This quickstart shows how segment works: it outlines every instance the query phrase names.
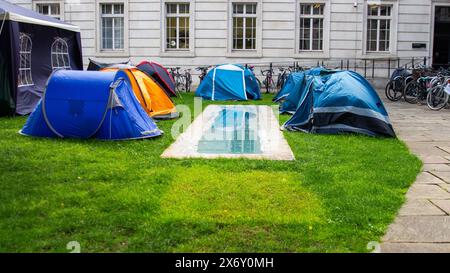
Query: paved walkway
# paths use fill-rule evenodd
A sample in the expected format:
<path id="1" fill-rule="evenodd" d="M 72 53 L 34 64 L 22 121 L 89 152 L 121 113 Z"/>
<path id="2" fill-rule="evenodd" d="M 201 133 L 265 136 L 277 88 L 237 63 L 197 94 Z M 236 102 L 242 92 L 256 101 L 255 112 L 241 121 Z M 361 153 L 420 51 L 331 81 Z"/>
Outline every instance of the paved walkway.
<path id="1" fill-rule="evenodd" d="M 437 112 L 429 110 L 426 105 L 412 105 L 405 102 L 392 102 L 386 101 L 385 105 L 388 111 L 395 130 L 399 138 L 406 142 L 411 151 L 421 158 L 424 164 L 422 171 L 407 193 L 407 201 L 400 210 L 395 222 L 389 228 L 381 245 L 381 252 L 450 252 L 450 116 L 450 109 L 444 109 Z M 383 98 L 384 94 L 379 95 Z"/>

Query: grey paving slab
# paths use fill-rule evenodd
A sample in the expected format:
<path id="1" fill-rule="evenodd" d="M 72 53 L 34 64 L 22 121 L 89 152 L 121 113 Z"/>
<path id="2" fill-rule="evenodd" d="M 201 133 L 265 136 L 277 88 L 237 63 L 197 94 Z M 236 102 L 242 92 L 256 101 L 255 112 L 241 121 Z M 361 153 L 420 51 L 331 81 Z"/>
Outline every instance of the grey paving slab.
<path id="1" fill-rule="evenodd" d="M 386 243 L 381 245 L 381 252 L 386 253 L 450 253 L 450 243 Z"/>
<path id="2" fill-rule="evenodd" d="M 444 157 L 449 155 L 448 153 L 437 147 L 430 145 L 430 143 L 416 142 L 411 142 L 407 143 L 408 148 L 414 153 L 418 155 L 429 156 L 442 156 Z"/>
<path id="3" fill-rule="evenodd" d="M 434 171 L 431 172 L 431 173 L 436 176 L 440 178 L 442 180 L 448 183 L 450 183 L 450 172 Z"/>
<path id="4" fill-rule="evenodd" d="M 446 199 L 448 200 L 431 200 L 432 203 L 444 212 L 449 215 L 450 215 L 450 199 Z"/>
<path id="5" fill-rule="evenodd" d="M 424 164 L 422 170 L 425 171 L 439 171 L 450 172 L 450 166 L 447 164 Z"/>
<path id="6" fill-rule="evenodd" d="M 446 182 L 438 178 L 434 175 L 428 172 L 422 172 L 417 176 L 415 184 L 441 184 Z"/>
<path id="7" fill-rule="evenodd" d="M 426 199 L 409 199 L 402 207 L 399 212 L 400 217 L 401 216 L 407 216 L 428 215 L 446 215 L 446 213 L 428 200 Z"/>
<path id="8" fill-rule="evenodd" d="M 445 190 L 438 185 L 416 184 L 415 182 L 410 188 L 407 193 L 406 197 L 409 199 L 449 199 L 450 197 L 450 193 Z"/>
<path id="9" fill-rule="evenodd" d="M 450 216 L 399 216 L 389 228 L 388 231 L 383 239 L 386 242 L 405 242 L 428 243 L 450 243 Z"/>
<path id="10" fill-rule="evenodd" d="M 442 156 L 428 155 L 419 155 L 419 157 L 422 161 L 423 163 L 428 164 L 449 164 L 450 162 L 448 159 Z"/>
<path id="11" fill-rule="evenodd" d="M 450 154 L 450 146 L 446 146 L 442 145 L 444 146 L 439 146 L 439 148 L 445 151 Z"/>

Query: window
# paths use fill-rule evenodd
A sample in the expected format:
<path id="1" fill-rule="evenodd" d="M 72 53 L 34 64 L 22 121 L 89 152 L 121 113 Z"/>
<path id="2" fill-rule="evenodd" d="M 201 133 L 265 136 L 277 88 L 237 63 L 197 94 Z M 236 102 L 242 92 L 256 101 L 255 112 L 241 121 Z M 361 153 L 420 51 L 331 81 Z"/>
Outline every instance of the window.
<path id="1" fill-rule="evenodd" d="M 257 3 L 233 3 L 233 13 L 232 17 L 233 31 L 233 44 L 232 48 L 235 50 L 256 50 L 256 21 L 257 17 L 256 13 Z"/>
<path id="2" fill-rule="evenodd" d="M 124 50 L 124 4 L 101 4 L 101 50 Z"/>
<path id="3" fill-rule="evenodd" d="M 299 51 L 323 51 L 323 40 L 324 18 L 324 8 L 325 4 L 319 3 L 315 3 L 311 4 L 300 4 L 300 32 Z"/>
<path id="4" fill-rule="evenodd" d="M 367 18 L 367 52 L 385 52 L 390 51 L 391 18 L 392 6 L 388 5 L 369 5 L 367 11 L 368 9 Z"/>
<path id="5" fill-rule="evenodd" d="M 19 54 L 20 62 L 19 69 L 18 86 L 29 86 L 34 84 L 32 79 L 31 66 L 32 41 L 30 36 L 24 33 L 20 33 L 19 42 Z"/>
<path id="6" fill-rule="evenodd" d="M 67 43 L 64 39 L 60 38 L 56 38 L 52 45 L 51 50 L 51 54 L 52 68 L 53 70 L 58 69 L 71 69 Z"/>
<path id="7" fill-rule="evenodd" d="M 36 11 L 41 14 L 53 17 L 57 19 L 61 19 L 60 4 L 58 3 L 37 3 L 36 6 Z"/>
<path id="8" fill-rule="evenodd" d="M 168 3 L 166 6 L 166 31 L 167 35 L 166 44 L 166 48 L 170 50 L 184 50 L 189 49 L 189 37 L 190 19 L 189 4 L 183 3 Z"/>

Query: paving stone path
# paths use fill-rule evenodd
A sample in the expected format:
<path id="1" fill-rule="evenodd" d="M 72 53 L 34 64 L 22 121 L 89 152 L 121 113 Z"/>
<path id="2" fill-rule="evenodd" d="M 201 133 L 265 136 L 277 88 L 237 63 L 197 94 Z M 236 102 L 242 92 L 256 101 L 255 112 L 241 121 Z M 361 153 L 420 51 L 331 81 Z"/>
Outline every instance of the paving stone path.
<path id="1" fill-rule="evenodd" d="M 381 252 L 450 252 L 450 108 L 435 112 L 428 109 L 426 105 L 412 105 L 405 102 L 394 102 L 385 101 L 385 104 L 398 137 L 406 143 L 412 152 L 416 154 L 424 163 L 423 169 L 407 193 L 407 201 L 400 210 L 396 219 L 390 226 L 381 243 Z M 383 98 L 384 94 L 379 95 Z"/>

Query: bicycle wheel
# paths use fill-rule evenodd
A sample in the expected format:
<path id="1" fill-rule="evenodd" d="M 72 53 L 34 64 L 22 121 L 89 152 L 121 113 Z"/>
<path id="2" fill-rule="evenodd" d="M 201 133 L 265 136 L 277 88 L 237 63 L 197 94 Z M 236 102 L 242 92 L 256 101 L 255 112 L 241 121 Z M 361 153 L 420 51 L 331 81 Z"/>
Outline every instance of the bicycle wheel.
<path id="1" fill-rule="evenodd" d="M 178 79 L 176 83 L 176 88 L 178 92 L 182 92 L 186 91 L 185 75 L 184 77 L 184 75 L 180 75 L 178 78 Z"/>
<path id="2" fill-rule="evenodd" d="M 387 84 L 385 88 L 385 94 L 388 99 L 392 101 L 397 101 L 401 99 L 403 95 L 402 88 L 398 88 L 395 81 L 391 80 L 387 83 Z"/>
<path id="3" fill-rule="evenodd" d="M 449 98 L 449 94 L 444 91 L 444 86 L 440 85 L 441 86 L 436 86 L 430 89 L 430 90 L 427 95 L 427 105 L 431 110 L 435 110 L 435 111 L 439 110 L 443 108 L 448 104 Z"/>
<path id="4" fill-rule="evenodd" d="M 191 92 L 192 76 L 190 74 L 186 74 L 186 85 L 185 83 L 186 88 L 186 92 Z"/>
<path id="5" fill-rule="evenodd" d="M 421 88 L 420 84 L 416 81 L 412 81 L 406 85 L 404 89 L 403 96 L 404 97 L 406 102 L 413 104 L 415 104 L 418 102 L 418 98 L 421 92 Z"/>

